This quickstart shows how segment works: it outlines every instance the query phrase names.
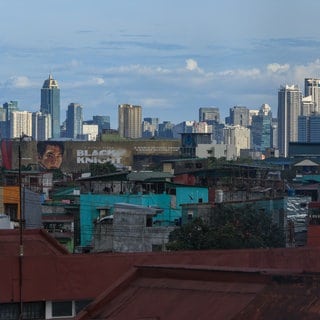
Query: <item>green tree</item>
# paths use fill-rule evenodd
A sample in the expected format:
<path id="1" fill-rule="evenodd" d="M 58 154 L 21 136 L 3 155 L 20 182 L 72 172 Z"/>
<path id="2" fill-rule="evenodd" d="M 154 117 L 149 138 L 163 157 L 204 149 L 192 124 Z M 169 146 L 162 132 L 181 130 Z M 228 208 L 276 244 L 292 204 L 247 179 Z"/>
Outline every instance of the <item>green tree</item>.
<path id="1" fill-rule="evenodd" d="M 283 233 L 276 224 L 272 223 L 271 218 L 265 212 L 255 211 L 253 207 L 247 206 L 236 208 L 229 206 L 216 207 L 213 217 L 212 223 L 210 226 L 206 224 L 199 218 L 195 219 L 188 224 L 184 225 L 170 233 L 167 248 L 170 250 L 190 250 L 213 249 L 229 249 L 252 248 L 275 247 L 284 247 L 284 237 Z"/>
<path id="2" fill-rule="evenodd" d="M 116 171 L 116 167 L 110 162 L 109 161 L 105 163 L 94 163 L 90 164 L 89 170 L 90 170 L 92 176 L 104 175 L 105 174 L 111 173 Z"/>

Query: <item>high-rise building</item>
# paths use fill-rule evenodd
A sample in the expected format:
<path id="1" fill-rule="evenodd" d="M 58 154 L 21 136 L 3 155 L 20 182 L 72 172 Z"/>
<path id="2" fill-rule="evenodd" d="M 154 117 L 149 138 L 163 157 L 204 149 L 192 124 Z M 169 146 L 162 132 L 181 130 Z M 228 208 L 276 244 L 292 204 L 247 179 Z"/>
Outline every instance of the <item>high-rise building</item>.
<path id="1" fill-rule="evenodd" d="M 12 113 L 11 111 L 10 128 L 10 138 L 19 138 L 23 136 L 24 135 L 31 137 L 32 135 L 32 112 L 24 111 L 13 111 Z"/>
<path id="2" fill-rule="evenodd" d="M 241 149 L 250 149 L 251 144 L 250 139 L 250 129 L 240 125 L 232 126 L 228 125 L 224 127 L 224 144 L 229 145 L 234 145 L 236 148 L 237 155 L 239 158 L 240 154 Z"/>
<path id="3" fill-rule="evenodd" d="M 51 124 L 52 133 L 51 135 L 53 139 L 60 137 L 60 89 L 56 80 L 53 79 L 52 75 L 49 75 L 49 78 L 45 80 L 43 86 L 41 90 L 41 101 L 40 112 L 43 114 L 51 114 L 51 120 L 52 126 Z"/>
<path id="4" fill-rule="evenodd" d="M 142 108 L 141 106 L 125 104 L 118 105 L 118 128 L 120 137 L 131 138 L 135 139 L 136 138 L 142 138 Z"/>
<path id="5" fill-rule="evenodd" d="M 52 132 L 51 127 L 51 115 L 49 114 L 42 114 L 42 113 L 38 111 L 39 112 L 33 112 L 32 115 L 32 136 L 34 140 L 43 141 L 50 139 L 51 137 Z"/>
<path id="6" fill-rule="evenodd" d="M 235 106 L 232 108 L 230 108 L 229 113 L 229 117 L 225 120 L 228 120 L 225 122 L 229 125 L 235 125 L 233 126 L 239 125 L 244 127 L 248 127 L 249 125 L 250 119 L 250 115 L 249 110 L 247 107 L 243 106 Z"/>
<path id="7" fill-rule="evenodd" d="M 2 127 L 2 138 L 11 138 L 10 133 L 10 126 L 11 114 L 13 111 L 17 111 L 19 110 L 17 101 L 12 101 L 8 102 L 5 102 L 3 105 L 4 112 L 5 116 L 5 122 Z"/>
<path id="8" fill-rule="evenodd" d="M 92 124 L 94 124 L 98 125 L 99 134 L 103 133 L 105 131 L 110 130 L 110 116 L 102 116 L 96 115 L 92 117 L 94 118 L 93 119 Z"/>
<path id="9" fill-rule="evenodd" d="M 288 156 L 288 152 L 289 142 L 298 142 L 298 118 L 301 113 L 301 105 L 302 95 L 301 91 L 297 85 L 284 85 L 286 86 L 281 86 L 278 92 L 278 145 L 279 151 L 281 156 L 286 157 Z"/>
<path id="10" fill-rule="evenodd" d="M 310 113 L 316 113 L 317 115 L 320 111 L 320 79 L 312 78 L 305 78 L 304 84 L 305 86 L 305 97 L 311 96 L 311 101 L 312 99 L 314 109 L 310 111 L 312 112 Z"/>
<path id="11" fill-rule="evenodd" d="M 213 107 L 202 107 L 200 108 L 199 109 L 199 122 L 207 121 L 208 120 L 212 120 L 218 123 L 220 122 L 220 113 L 219 108 Z"/>
<path id="12" fill-rule="evenodd" d="M 298 121 L 298 142 L 307 143 L 320 143 L 320 115 L 313 114 L 315 115 L 307 116 L 299 116 Z"/>
<path id="13" fill-rule="evenodd" d="M 272 116 L 271 107 L 267 104 L 263 104 L 260 109 L 257 115 L 252 116 L 251 127 L 252 149 L 264 152 L 268 148 L 272 147 Z"/>
<path id="14" fill-rule="evenodd" d="M 70 103 L 68 106 L 67 112 L 66 123 L 66 137 L 74 139 L 78 138 L 77 137 L 82 135 L 83 131 L 82 124 L 83 126 L 83 106 L 78 103 Z"/>

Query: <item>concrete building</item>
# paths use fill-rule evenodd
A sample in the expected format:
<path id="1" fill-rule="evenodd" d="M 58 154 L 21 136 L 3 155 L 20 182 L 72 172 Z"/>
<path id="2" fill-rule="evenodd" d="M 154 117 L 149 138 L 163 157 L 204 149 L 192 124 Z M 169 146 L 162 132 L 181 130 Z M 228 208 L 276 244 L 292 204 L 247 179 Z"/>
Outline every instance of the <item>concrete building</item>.
<path id="1" fill-rule="evenodd" d="M 278 92 L 278 145 L 281 156 L 286 157 L 288 156 L 288 150 L 289 142 L 298 142 L 298 116 L 301 115 L 301 103 L 302 95 L 300 90 L 297 85 L 284 85 L 286 86 L 281 86 Z"/>
<path id="2" fill-rule="evenodd" d="M 211 133 L 181 133 L 181 156 L 185 158 L 192 158 L 196 156 L 196 149 L 199 144 L 211 144 L 212 140 L 212 138 Z"/>
<path id="3" fill-rule="evenodd" d="M 304 83 L 305 87 L 304 96 L 307 97 L 309 96 L 311 99 L 312 105 L 310 103 L 310 106 L 312 106 L 312 109 L 310 107 L 310 113 L 308 114 L 316 114 L 320 112 L 320 79 L 314 78 L 305 78 Z"/>
<path id="4" fill-rule="evenodd" d="M 226 120 L 226 124 L 231 125 L 237 125 L 245 127 L 249 126 L 250 122 L 250 113 L 248 108 L 244 106 L 233 106 L 235 107 L 229 109 L 229 116 Z"/>
<path id="5" fill-rule="evenodd" d="M 172 177 L 172 173 L 160 172 L 133 172 L 129 173 L 120 173 L 107 175 L 104 177 L 91 177 L 79 179 L 81 193 L 80 196 L 80 218 L 81 242 L 80 249 L 85 248 L 91 248 L 93 244 L 93 234 L 94 224 L 101 216 L 101 210 L 109 210 L 110 214 L 114 214 L 115 204 L 119 203 L 123 203 L 150 208 L 157 208 L 160 212 L 152 217 L 151 226 L 156 227 L 160 227 L 176 226 L 181 216 L 181 204 L 190 203 L 207 203 L 209 198 L 207 187 L 183 185 L 170 183 L 167 177 Z"/>
<path id="6" fill-rule="evenodd" d="M 251 145 L 250 138 L 250 129 L 239 125 L 235 125 L 237 126 L 225 126 L 224 131 L 224 144 L 233 145 L 237 148 L 237 155 L 239 158 L 240 154 L 240 150 L 243 149 L 250 149 Z"/>
<path id="7" fill-rule="evenodd" d="M 10 128 L 10 137 L 13 138 L 19 138 L 23 136 L 24 135 L 26 135 L 30 137 L 32 136 L 32 112 L 24 111 L 13 111 L 12 113 L 11 111 Z"/>
<path id="8" fill-rule="evenodd" d="M 126 104 L 122 104 L 118 106 L 118 128 L 120 136 L 121 137 L 136 139 L 142 137 L 142 130 L 141 126 L 142 122 L 142 108 L 141 106 Z"/>
<path id="9" fill-rule="evenodd" d="M 87 124 L 85 121 L 82 126 L 82 135 L 85 139 L 83 140 L 90 141 L 96 141 L 99 133 L 99 126 L 96 124 Z M 80 135 L 79 135 L 80 137 L 82 136 Z"/>
<path id="10" fill-rule="evenodd" d="M 228 161 L 237 159 L 237 149 L 235 145 L 221 144 L 211 143 L 213 144 L 198 144 L 196 148 L 196 157 L 203 158 L 213 157 L 217 159 L 221 158 L 225 158 Z"/>
<path id="11" fill-rule="evenodd" d="M 44 114 L 51 114 L 51 123 L 52 135 L 51 133 L 52 138 L 60 138 L 60 89 L 56 80 L 50 74 L 47 80 L 45 80 L 43 86 L 41 90 L 41 99 L 40 112 Z"/>
<path id="12" fill-rule="evenodd" d="M 216 121 L 214 122 L 220 123 L 220 112 L 219 108 L 215 107 L 200 107 L 199 110 L 199 122 L 205 122 L 209 120 L 212 121 Z"/>
<path id="13" fill-rule="evenodd" d="M 32 115 L 32 138 L 37 141 L 43 141 L 48 140 L 51 138 L 52 130 L 51 125 L 52 123 L 50 114 L 43 114 L 40 112 L 33 112 Z"/>
<path id="14" fill-rule="evenodd" d="M 117 252 L 140 252 L 163 251 L 165 250 L 165 246 L 168 241 L 169 233 L 175 229 L 175 227 L 168 227 L 154 226 L 153 221 L 155 217 L 161 210 L 155 208 L 122 203 L 115 203 L 113 209 L 113 215 L 100 215 L 96 222 L 93 240 L 93 252 L 104 252 L 108 251 Z M 105 208 L 102 208 L 101 212 L 105 213 Z"/>

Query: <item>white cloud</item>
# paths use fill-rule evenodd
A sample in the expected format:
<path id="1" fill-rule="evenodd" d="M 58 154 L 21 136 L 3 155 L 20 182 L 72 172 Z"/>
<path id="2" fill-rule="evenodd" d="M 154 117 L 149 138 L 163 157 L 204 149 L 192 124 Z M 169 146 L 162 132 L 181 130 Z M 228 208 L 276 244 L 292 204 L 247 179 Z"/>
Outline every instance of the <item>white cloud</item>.
<path id="1" fill-rule="evenodd" d="M 222 76 L 223 77 L 227 77 L 229 76 L 235 78 L 256 78 L 260 76 L 261 74 L 261 73 L 260 69 L 256 68 L 251 68 L 253 69 L 242 69 L 226 70 L 218 73 L 218 75 Z"/>
<path id="2" fill-rule="evenodd" d="M 191 71 L 196 71 L 202 73 L 203 73 L 203 71 L 198 65 L 197 61 L 193 59 L 188 59 L 184 62 L 186 62 L 186 70 Z"/>
<path id="3" fill-rule="evenodd" d="M 286 72 L 290 69 L 290 65 L 289 64 L 285 64 L 281 65 L 277 63 L 271 63 L 273 64 L 268 64 L 267 66 L 267 70 L 268 72 L 277 73 L 282 73 Z"/>
<path id="4" fill-rule="evenodd" d="M 144 107 L 148 108 L 157 107 L 167 107 L 168 103 L 168 101 L 166 99 L 162 98 L 143 98 L 141 101 L 141 105 Z"/>
<path id="5" fill-rule="evenodd" d="M 29 78 L 25 76 L 13 76 L 8 79 L 5 84 L 7 87 L 20 88 L 25 88 L 32 87 L 33 85 Z"/>
<path id="6" fill-rule="evenodd" d="M 80 81 L 69 83 L 70 84 L 66 83 L 64 85 L 65 88 L 74 88 L 85 87 L 89 87 L 100 86 L 105 84 L 105 80 L 103 78 L 99 77 L 92 77 L 92 78 Z"/>

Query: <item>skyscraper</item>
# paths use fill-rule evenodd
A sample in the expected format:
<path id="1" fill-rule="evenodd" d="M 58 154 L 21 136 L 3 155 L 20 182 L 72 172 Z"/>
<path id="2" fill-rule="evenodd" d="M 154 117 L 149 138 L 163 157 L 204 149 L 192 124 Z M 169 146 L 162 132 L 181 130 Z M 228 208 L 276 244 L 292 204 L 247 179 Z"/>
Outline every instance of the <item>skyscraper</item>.
<path id="1" fill-rule="evenodd" d="M 82 135 L 83 115 L 83 108 L 80 104 L 76 103 L 70 103 L 68 106 L 66 122 L 66 137 L 74 139 Z"/>
<path id="2" fill-rule="evenodd" d="M 310 113 L 314 113 L 318 114 L 320 110 L 320 79 L 312 78 L 305 78 L 305 83 L 304 81 L 305 87 L 305 97 L 311 96 L 311 99 L 314 105 L 314 109 L 310 111 L 312 112 Z"/>
<path id="3" fill-rule="evenodd" d="M 272 116 L 271 107 L 267 104 L 263 104 L 260 109 L 257 115 L 252 116 L 251 130 L 252 146 L 254 150 L 264 151 L 272 146 Z"/>
<path id="4" fill-rule="evenodd" d="M 45 80 L 43 86 L 41 90 L 41 101 L 40 112 L 44 114 L 51 114 L 52 130 L 52 135 L 51 133 L 52 138 L 60 138 L 60 89 L 56 80 L 53 79 L 52 75 L 49 75 L 49 78 Z"/>
<path id="5" fill-rule="evenodd" d="M 125 104 L 118 105 L 118 128 L 120 137 L 131 138 L 141 138 L 142 134 L 142 110 L 141 106 Z"/>
<path id="6" fill-rule="evenodd" d="M 32 136 L 32 112 L 24 111 L 12 111 L 11 113 L 10 126 L 10 138 L 19 138 L 23 136 L 23 135 Z"/>
<path id="7" fill-rule="evenodd" d="M 213 107 L 203 107 L 199 108 L 199 122 L 210 120 L 214 121 L 218 123 L 220 122 L 220 113 L 219 108 Z"/>
<path id="8" fill-rule="evenodd" d="M 227 124 L 236 126 L 237 125 L 243 126 L 244 127 L 248 127 L 249 125 L 249 110 L 247 107 L 243 106 L 234 106 L 232 109 L 231 107 L 229 111 L 230 117 L 229 115 L 228 121 L 226 121 Z"/>
<path id="9" fill-rule="evenodd" d="M 98 125 L 99 134 L 103 133 L 105 131 L 110 130 L 110 116 L 105 116 L 95 115 L 94 117 L 93 115 L 93 119 L 92 123 Z"/>
<path id="10" fill-rule="evenodd" d="M 301 107 L 302 93 L 297 85 L 284 85 L 286 86 L 281 86 L 278 92 L 278 144 L 280 155 L 286 157 L 288 156 L 288 152 L 289 142 L 298 142 L 298 118 L 301 113 Z"/>
<path id="11" fill-rule="evenodd" d="M 51 137 L 52 132 L 51 127 L 51 115 L 49 114 L 42 114 L 40 111 L 32 113 L 32 136 L 34 140 L 44 141 L 50 139 Z"/>
<path id="12" fill-rule="evenodd" d="M 5 102 L 3 105 L 4 112 L 5 116 L 5 122 L 3 126 L 2 127 L 2 138 L 11 138 L 10 133 L 10 125 L 11 115 L 13 111 L 17 111 L 19 110 L 17 101 L 11 101 L 9 102 Z"/>

